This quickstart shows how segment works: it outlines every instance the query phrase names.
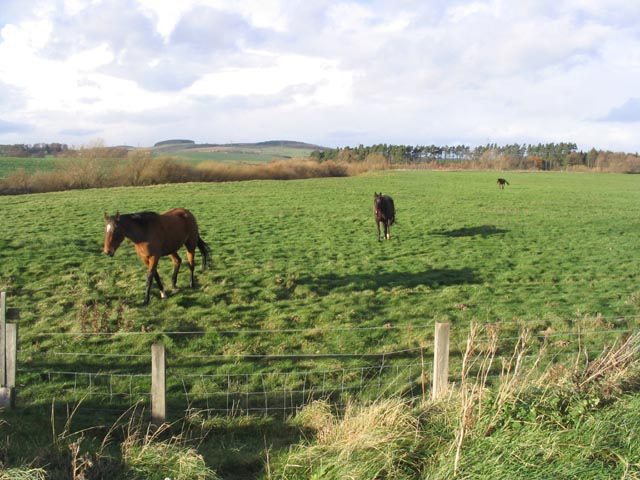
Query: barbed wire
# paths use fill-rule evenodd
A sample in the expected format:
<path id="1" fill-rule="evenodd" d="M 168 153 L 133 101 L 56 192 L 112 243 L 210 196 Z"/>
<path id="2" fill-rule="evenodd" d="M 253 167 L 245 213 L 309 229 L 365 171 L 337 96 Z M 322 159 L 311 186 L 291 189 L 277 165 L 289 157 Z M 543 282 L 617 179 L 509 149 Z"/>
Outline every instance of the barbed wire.
<path id="1" fill-rule="evenodd" d="M 191 336 L 224 335 L 259 334 L 284 333 L 329 332 L 365 331 L 388 330 L 417 330 L 435 327 L 436 320 L 433 319 L 423 324 L 393 324 L 388 322 L 382 325 L 359 327 L 318 327 L 270 329 L 234 329 L 191 331 L 143 331 L 137 332 L 129 331 L 107 332 L 42 332 L 34 333 L 32 337 L 52 336 L 104 336 L 108 337 L 117 336 Z M 563 322 L 596 321 L 621 322 L 631 320 L 640 319 L 640 315 L 617 315 L 605 316 L 597 314 L 584 313 L 580 316 L 552 318 L 525 318 L 513 320 L 478 321 L 471 322 L 482 325 L 492 325 L 496 324 L 503 325 L 542 322 Z"/>
<path id="2" fill-rule="evenodd" d="M 609 329 L 611 330 L 588 331 L 566 332 L 551 333 L 536 335 L 531 335 L 530 338 L 535 339 L 559 338 L 562 337 L 577 337 L 595 335 L 621 334 L 624 333 L 634 333 L 639 331 L 639 329 Z M 514 341 L 522 339 L 521 335 L 516 337 L 498 337 L 498 340 L 502 342 L 510 341 Z M 480 338 L 476 342 L 483 344 L 491 341 L 492 340 Z"/>
<path id="3" fill-rule="evenodd" d="M 155 331 L 133 332 L 42 332 L 33 334 L 35 337 L 42 336 L 130 336 L 184 335 L 192 336 L 199 335 L 223 335 L 246 334 L 277 333 L 329 332 L 360 331 L 389 330 L 414 330 L 425 328 L 431 328 L 435 325 L 435 321 L 426 324 L 393 325 L 388 323 L 383 325 L 364 327 L 319 327 L 297 328 L 271 329 L 248 329 L 193 331 Z"/>

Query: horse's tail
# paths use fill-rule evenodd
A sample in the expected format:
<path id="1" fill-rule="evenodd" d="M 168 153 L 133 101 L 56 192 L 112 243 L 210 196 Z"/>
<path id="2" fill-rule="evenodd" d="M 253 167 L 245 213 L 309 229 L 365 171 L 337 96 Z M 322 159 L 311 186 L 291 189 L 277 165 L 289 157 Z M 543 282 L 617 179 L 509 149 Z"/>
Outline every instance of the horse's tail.
<path id="1" fill-rule="evenodd" d="M 199 250 L 203 257 L 203 269 L 207 268 L 211 260 L 211 252 L 210 248 L 206 242 L 202 238 L 198 236 L 197 246 Z"/>

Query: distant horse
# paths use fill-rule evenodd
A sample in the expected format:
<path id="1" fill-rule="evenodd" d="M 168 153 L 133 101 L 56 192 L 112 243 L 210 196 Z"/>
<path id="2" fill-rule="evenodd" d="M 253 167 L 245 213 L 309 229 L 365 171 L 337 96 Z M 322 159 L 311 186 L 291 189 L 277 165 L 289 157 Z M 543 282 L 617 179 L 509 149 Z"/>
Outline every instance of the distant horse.
<path id="1" fill-rule="evenodd" d="M 380 223 L 382 223 L 384 227 L 384 238 L 389 241 L 390 237 L 390 226 L 395 223 L 395 210 L 394 203 L 391 197 L 380 193 L 379 194 L 374 192 L 374 203 L 373 210 L 377 227 L 378 241 L 380 241 Z"/>
<path id="2" fill-rule="evenodd" d="M 504 189 L 505 185 L 509 185 L 509 183 L 506 179 L 502 178 L 498 178 L 497 181 L 497 185 L 498 183 L 499 188 Z"/>
<path id="3" fill-rule="evenodd" d="M 184 208 L 176 208 L 161 214 L 150 212 L 143 212 L 131 214 L 123 214 L 117 213 L 113 216 L 105 215 L 106 224 L 105 231 L 104 253 L 112 257 L 124 239 L 128 239 L 135 245 L 135 250 L 147 267 L 148 271 L 144 301 L 144 306 L 149 303 L 151 285 L 154 278 L 160 291 L 161 298 L 165 298 L 165 292 L 157 270 L 158 261 L 163 256 L 169 256 L 173 262 L 174 266 L 172 278 L 172 287 L 176 289 L 177 277 L 182 260 L 177 252 L 184 245 L 187 250 L 187 259 L 191 274 L 190 283 L 191 288 L 195 287 L 194 264 L 196 246 L 203 256 L 203 267 L 205 269 L 210 258 L 210 250 L 207 244 L 200 238 L 196 220 L 193 214 Z"/>

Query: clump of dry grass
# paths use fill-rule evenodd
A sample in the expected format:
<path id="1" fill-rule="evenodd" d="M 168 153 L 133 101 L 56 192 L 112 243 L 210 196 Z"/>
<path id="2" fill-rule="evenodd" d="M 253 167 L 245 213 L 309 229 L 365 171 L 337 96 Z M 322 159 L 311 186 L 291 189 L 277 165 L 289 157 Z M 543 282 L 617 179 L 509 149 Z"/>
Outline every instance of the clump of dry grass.
<path id="1" fill-rule="evenodd" d="M 608 396 L 618 393 L 622 384 L 629 382 L 640 362 L 640 333 L 637 332 L 610 346 L 606 346 L 601 354 L 593 360 L 590 361 L 586 352 L 576 358 L 576 362 L 571 377 L 573 383 L 577 392 L 588 392 L 596 389 Z"/>
<path id="2" fill-rule="evenodd" d="M 206 464 L 202 455 L 198 453 L 196 449 L 189 447 L 181 435 L 169 435 L 165 438 L 170 425 L 164 425 L 157 429 L 148 426 L 145 430 L 140 425 L 130 431 L 121 446 L 123 462 L 125 466 L 128 478 L 134 479 L 159 478 L 170 478 L 178 480 L 214 480 L 218 478 L 216 474 Z"/>
<path id="3" fill-rule="evenodd" d="M 5 469 L 0 469 L 0 480 L 45 480 L 46 476 L 46 470 L 39 468 L 9 468 Z"/>
<path id="4" fill-rule="evenodd" d="M 369 405 L 349 404 L 342 415 L 338 416 L 333 415 L 329 406 L 323 402 L 316 402 L 300 411 L 297 422 L 316 432 L 314 445 L 293 449 L 288 457 L 283 478 L 310 478 L 312 472 L 321 471 L 324 478 L 370 479 L 375 478 L 395 479 L 402 478 L 414 478 L 421 472 L 423 452 L 418 454 L 426 445 L 420 434 L 420 419 L 408 403 L 397 398 L 379 400 Z"/>

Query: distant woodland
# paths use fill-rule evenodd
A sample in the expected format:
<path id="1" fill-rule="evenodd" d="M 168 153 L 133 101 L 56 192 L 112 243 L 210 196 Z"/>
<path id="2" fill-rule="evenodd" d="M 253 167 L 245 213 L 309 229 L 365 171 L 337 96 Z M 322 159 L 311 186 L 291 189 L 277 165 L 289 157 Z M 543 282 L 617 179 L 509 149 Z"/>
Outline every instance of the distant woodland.
<path id="1" fill-rule="evenodd" d="M 471 147 L 463 145 L 449 146 L 430 145 L 426 146 L 393 145 L 379 144 L 370 146 L 346 147 L 312 152 L 311 157 L 317 161 L 360 162 L 373 155 L 384 157 L 390 165 L 405 165 L 422 166 L 426 168 L 471 168 L 541 170 L 591 170 L 627 173 L 640 173 L 640 157 L 637 153 L 633 154 L 592 149 L 586 152 L 578 150 L 576 143 L 516 144 L 503 145 L 489 144 L 483 146 Z"/>

